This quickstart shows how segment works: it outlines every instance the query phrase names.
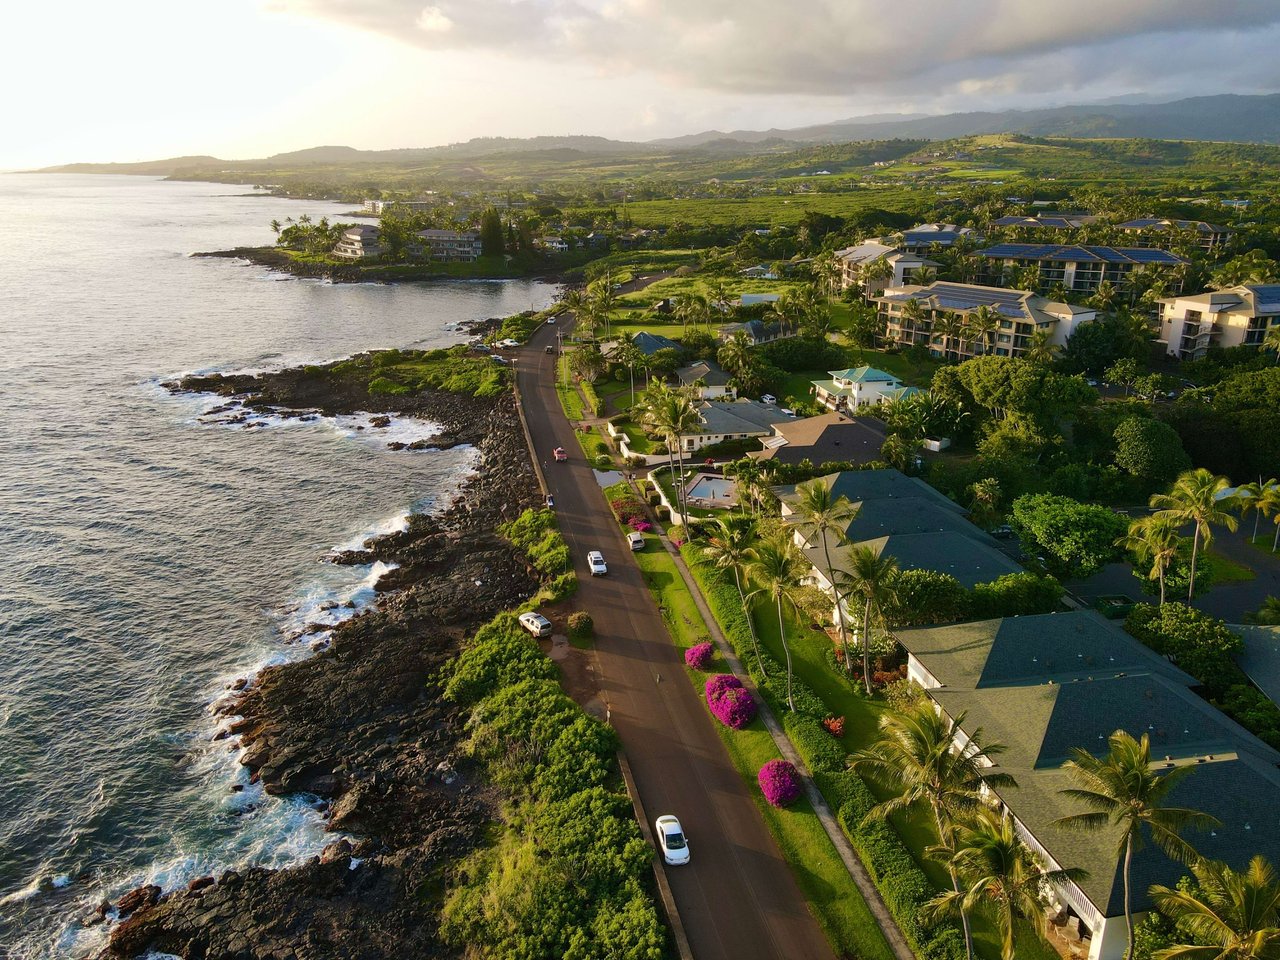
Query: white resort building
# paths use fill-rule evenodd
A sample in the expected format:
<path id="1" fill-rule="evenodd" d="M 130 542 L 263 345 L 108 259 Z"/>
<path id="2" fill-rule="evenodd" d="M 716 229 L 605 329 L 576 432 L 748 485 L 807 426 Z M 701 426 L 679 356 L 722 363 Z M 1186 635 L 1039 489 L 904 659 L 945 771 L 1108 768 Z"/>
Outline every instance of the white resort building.
<path id="1" fill-rule="evenodd" d="M 1280 284 L 1244 285 L 1197 295 L 1168 298 L 1160 301 L 1160 342 L 1165 343 L 1167 355 L 1182 360 L 1202 359 L 1210 347 L 1229 348 L 1243 345 L 1260 346 L 1272 326 L 1280 323 Z"/>

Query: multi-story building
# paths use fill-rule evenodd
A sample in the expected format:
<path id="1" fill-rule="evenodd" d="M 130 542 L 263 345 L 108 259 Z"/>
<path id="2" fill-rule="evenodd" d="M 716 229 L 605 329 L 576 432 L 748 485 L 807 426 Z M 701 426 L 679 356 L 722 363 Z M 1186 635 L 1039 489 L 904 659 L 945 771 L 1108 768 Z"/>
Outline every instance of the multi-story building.
<path id="1" fill-rule="evenodd" d="M 945 223 L 926 223 L 917 225 L 903 232 L 900 248 L 909 253 L 920 253 L 932 247 L 950 247 L 963 238 L 977 240 L 981 238 L 973 228 Z"/>
<path id="2" fill-rule="evenodd" d="M 905 252 L 885 243 L 880 239 L 871 239 L 854 246 L 835 251 L 834 256 L 840 271 L 841 290 L 860 283 L 865 294 L 869 295 L 880 292 L 886 286 L 898 286 L 911 282 L 922 268 L 938 268 L 938 263 L 914 253 Z M 882 262 L 888 266 L 888 270 L 876 270 L 872 266 Z"/>
<path id="3" fill-rule="evenodd" d="M 1051 232 L 1076 230 L 1097 220 L 1096 216 L 1082 212 L 1066 211 L 1064 212 L 1046 212 L 1030 216 L 1012 215 L 1001 217 L 992 221 L 991 226 L 1008 229 L 1013 228 L 1034 232 Z"/>
<path id="4" fill-rule="evenodd" d="M 415 234 L 421 242 L 412 252 L 416 255 L 447 262 L 469 262 L 478 259 L 482 253 L 480 233 L 473 231 L 457 231 L 438 229 L 426 229 Z"/>
<path id="5" fill-rule="evenodd" d="M 380 228 L 372 225 L 356 225 L 345 230 L 340 240 L 332 252 L 333 256 L 353 260 L 375 258 L 381 255 L 383 251 L 380 241 Z"/>
<path id="6" fill-rule="evenodd" d="M 1160 342 L 1165 342 L 1167 355 L 1183 360 L 1201 359 L 1211 347 L 1260 346 L 1271 327 L 1280 323 L 1280 284 L 1244 285 L 1197 295 L 1168 298 L 1160 301 Z"/>
<path id="7" fill-rule="evenodd" d="M 1002 356 L 1019 356 L 1025 353 L 1037 331 L 1049 330 L 1053 345 L 1064 346 L 1078 326 L 1096 319 L 1097 310 L 1050 300 L 1030 292 L 995 287 L 936 281 L 926 286 L 912 285 L 887 289 L 880 295 L 869 299 L 877 306 L 883 341 L 904 346 L 925 345 L 936 354 L 966 358 L 986 353 Z M 952 334 L 944 337 L 936 327 L 943 316 L 952 315 L 965 319 L 985 310 L 994 320 L 994 327 L 981 336 Z M 911 316 L 915 309 L 905 306 L 910 300 L 919 303 L 918 316 Z"/>
<path id="8" fill-rule="evenodd" d="M 1214 253 L 1231 241 L 1233 234 L 1228 228 L 1201 221 L 1177 220 L 1154 218 L 1141 218 L 1118 224 L 1118 229 L 1136 235 L 1135 243 L 1139 246 L 1153 246 L 1159 242 L 1168 242 L 1169 234 L 1175 232 L 1193 232 L 1200 246 L 1208 252 Z"/>
<path id="9" fill-rule="evenodd" d="M 364 201 L 363 206 L 366 211 L 375 215 L 380 215 L 392 209 L 405 213 L 429 211 L 439 205 L 439 201 L 429 200 L 412 201 L 408 200 L 377 200 L 372 199 Z"/>
<path id="10" fill-rule="evenodd" d="M 560 236 L 548 235 L 537 239 L 536 244 L 548 251 L 554 253 L 566 253 L 569 249 L 569 245 L 567 241 Z"/>
<path id="11" fill-rule="evenodd" d="M 1010 280 L 1014 272 L 1030 266 L 1039 267 L 1039 290 L 1046 290 L 1060 284 L 1068 291 L 1087 294 L 1095 292 L 1104 280 L 1120 286 L 1127 274 L 1137 268 L 1150 268 L 1161 272 L 1169 288 L 1181 293 L 1182 280 L 1176 269 L 1187 265 L 1188 261 L 1168 251 L 1141 247 L 1123 248 L 1093 246 L 1015 243 L 1003 243 L 978 251 L 980 262 L 979 280 L 998 285 Z"/>
<path id="12" fill-rule="evenodd" d="M 868 405 L 877 406 L 887 401 L 898 400 L 917 392 L 917 388 L 906 386 L 893 375 L 866 365 L 860 367 L 828 372 L 830 380 L 812 381 L 816 400 L 830 411 L 850 413 Z"/>

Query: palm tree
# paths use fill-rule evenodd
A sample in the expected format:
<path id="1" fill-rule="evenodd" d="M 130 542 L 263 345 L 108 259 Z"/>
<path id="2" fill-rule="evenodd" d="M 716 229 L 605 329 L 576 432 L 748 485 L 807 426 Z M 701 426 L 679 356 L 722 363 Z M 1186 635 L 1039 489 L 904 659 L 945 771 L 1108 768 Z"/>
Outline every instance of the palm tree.
<path id="1" fill-rule="evenodd" d="M 981 728 L 970 731 L 965 748 L 956 750 L 955 731 L 963 725 L 966 716 L 962 712 L 953 723 L 928 702 L 921 702 L 904 713 L 886 712 L 880 719 L 880 738 L 870 747 L 851 755 L 848 766 L 893 791 L 895 795 L 871 809 L 864 820 L 882 819 L 921 804 L 929 807 L 939 839 L 944 845 L 951 842 L 957 820 L 977 807 L 983 787 L 1017 786 L 1012 777 L 983 766 L 982 759 L 1003 753 L 1003 744 L 984 744 Z M 967 910 L 960 911 L 968 956 L 973 957 Z M 957 871 L 948 865 L 953 891 L 958 894 L 961 888 Z"/>
<path id="2" fill-rule="evenodd" d="M 953 338 L 959 337 L 963 329 L 963 322 L 957 314 L 947 311 L 936 317 L 932 326 L 931 337 L 933 341 L 942 343 L 943 355 L 944 359 L 951 359 L 950 345 Z"/>
<path id="3" fill-rule="evenodd" d="M 926 320 L 926 311 L 924 302 L 914 298 L 904 302 L 902 306 L 901 323 L 903 329 L 909 334 L 908 339 L 909 344 L 915 344 L 915 334 L 918 329 Z"/>
<path id="4" fill-rule="evenodd" d="M 898 571 L 897 559 L 891 556 L 879 555 L 868 545 L 856 545 L 849 552 L 849 566 L 840 578 L 839 585 L 847 596 L 858 596 L 863 602 L 863 610 L 861 636 L 862 660 L 864 685 L 868 695 L 872 693 L 870 668 L 870 645 L 873 620 L 882 620 L 884 607 L 892 592 L 891 582 Z M 840 590 L 837 590 L 837 604 L 839 600 Z M 848 659 L 846 642 L 846 668 Z"/>
<path id="5" fill-rule="evenodd" d="M 761 654 L 752 614 L 742 585 L 742 572 L 754 558 L 751 551 L 758 538 L 758 532 L 754 518 L 727 516 L 715 519 L 710 533 L 700 550 L 701 556 L 719 570 L 732 570 L 736 587 L 750 632 L 753 647 L 762 676 L 768 677 Z"/>
<path id="6" fill-rule="evenodd" d="M 880 459 L 904 473 L 909 473 L 915 464 L 916 454 L 920 446 L 920 441 L 900 433 L 895 433 L 888 436 L 882 445 L 880 452 Z"/>
<path id="7" fill-rule="evenodd" d="M 787 703 L 790 710 L 795 711 L 792 695 L 792 658 L 786 636 L 783 615 L 784 601 L 795 605 L 795 598 L 806 574 L 808 565 L 803 554 L 791 539 L 787 531 L 783 530 L 773 537 L 762 541 L 751 549 L 747 570 L 749 578 L 757 584 L 757 588 L 748 597 L 766 596 L 776 604 L 779 632 L 785 656 L 787 676 Z"/>
<path id="8" fill-rule="evenodd" d="M 697 326 L 704 321 L 708 313 L 707 303 L 701 296 L 694 294 L 684 294 L 677 297 L 674 304 L 674 311 L 677 318 L 681 321 L 683 329 L 686 333 L 690 324 Z"/>
<path id="9" fill-rule="evenodd" d="M 1176 557 L 1183 540 L 1179 533 L 1180 524 L 1176 521 L 1156 515 L 1135 519 L 1130 523 L 1127 534 L 1117 541 L 1117 545 L 1134 553 L 1140 562 L 1149 562 L 1151 566 L 1147 579 L 1157 579 L 1159 583 L 1159 602 L 1162 607 L 1166 603 L 1165 579 L 1168 569 Z"/>
<path id="10" fill-rule="evenodd" d="M 664 389 L 655 392 L 655 396 L 647 403 L 646 422 L 658 433 L 664 437 L 669 453 L 674 452 L 676 459 L 675 489 L 682 523 L 688 523 L 687 504 L 684 488 L 682 437 L 695 432 L 700 428 L 701 422 L 696 409 L 686 393 L 668 388 L 663 385 Z"/>
<path id="11" fill-rule="evenodd" d="M 717 352 L 717 360 L 724 368 L 735 375 L 739 375 L 747 370 L 753 362 L 751 338 L 743 331 L 739 330 L 734 333 Z"/>
<path id="12" fill-rule="evenodd" d="M 964 892 L 954 890 L 940 894 L 929 904 L 930 912 L 937 914 L 985 912 L 992 915 L 1001 933 L 1001 960 L 1015 960 L 1015 922 L 1018 917 L 1035 922 L 1042 916 L 1047 891 L 1053 885 L 1087 879 L 1087 872 L 1079 868 L 1044 870 L 1018 838 L 1011 820 L 989 809 L 982 809 L 971 823 L 958 826 L 951 844 L 930 848 L 932 854 L 946 852 L 948 865 L 960 878 Z"/>
<path id="13" fill-rule="evenodd" d="M 989 525 L 996 517 L 1002 494 L 998 477 L 988 477 L 977 481 L 969 486 L 971 515 L 985 526 Z"/>
<path id="14" fill-rule="evenodd" d="M 1201 467 L 1181 473 L 1168 494 L 1154 494 L 1148 504 L 1159 511 L 1158 516 L 1163 516 L 1182 525 L 1193 523 L 1195 527 L 1190 567 L 1190 579 L 1188 591 L 1188 604 L 1193 596 L 1197 560 L 1200 546 L 1208 547 L 1211 543 L 1213 524 L 1219 524 L 1234 532 L 1238 525 L 1235 517 L 1229 511 L 1230 501 L 1220 500 L 1220 495 L 1230 488 L 1230 482 L 1224 477 L 1215 475 Z"/>
<path id="15" fill-rule="evenodd" d="M 1280 325 L 1273 325 L 1269 330 L 1264 339 L 1262 345 L 1262 349 L 1273 351 L 1276 355 L 1276 363 L 1280 365 Z"/>
<path id="16" fill-rule="evenodd" d="M 715 307 L 719 312 L 723 313 L 732 299 L 727 282 L 724 278 L 717 277 L 711 280 L 708 285 L 708 300 L 710 305 Z"/>
<path id="17" fill-rule="evenodd" d="M 845 496 L 832 497 L 832 487 L 820 477 L 796 486 L 796 499 L 792 505 L 797 525 L 810 544 L 816 539 L 821 539 L 826 575 L 835 595 L 835 607 L 847 674 L 851 674 L 848 633 L 842 594 L 831 559 L 831 548 L 833 541 L 837 547 L 844 542 L 847 529 L 859 511 Z"/>
<path id="18" fill-rule="evenodd" d="M 1046 329 L 1037 329 L 1030 335 L 1024 354 L 1024 359 L 1033 364 L 1050 364 L 1054 359 L 1059 349 L 1057 345 L 1052 342 L 1053 331 Z"/>
<path id="19" fill-rule="evenodd" d="M 1060 792 L 1089 808 L 1087 812 L 1061 817 L 1053 823 L 1072 829 L 1116 831 L 1118 839 L 1116 853 L 1123 856 L 1124 905 L 1128 934 L 1128 957 L 1133 955 L 1135 938 L 1131 905 L 1131 868 L 1133 854 L 1144 846 L 1147 834 L 1167 856 L 1187 862 L 1195 860 L 1195 850 L 1179 835 L 1188 828 L 1206 829 L 1221 825 L 1215 818 L 1196 810 L 1166 806 L 1164 801 L 1177 785 L 1196 770 L 1196 766 L 1181 766 L 1159 775 L 1151 768 L 1149 736 L 1144 733 L 1138 741 L 1122 729 L 1109 737 L 1109 754 L 1099 759 L 1080 747 L 1072 750 L 1073 758 L 1063 765 L 1080 786 Z"/>
<path id="20" fill-rule="evenodd" d="M 1158 951 L 1152 956 L 1157 960 L 1180 960 L 1184 958 L 1202 958 L 1206 960 L 1272 960 L 1280 954 L 1280 888 L 1273 868 L 1263 856 L 1253 856 L 1246 871 L 1236 872 L 1225 864 L 1201 859 L 1191 863 L 1190 868 L 1196 880 L 1194 891 L 1173 890 L 1162 885 L 1151 886 L 1150 893 L 1157 908 L 1199 943 L 1178 945 Z"/>
<path id="21" fill-rule="evenodd" d="M 281 221 L 277 219 L 272 219 L 269 225 L 274 234 L 278 237 L 282 229 Z"/>
<path id="22" fill-rule="evenodd" d="M 975 340 L 981 341 L 983 354 L 989 353 L 992 347 L 993 340 L 999 328 L 1000 316 L 992 307 L 984 304 L 969 313 L 967 320 L 969 335 Z"/>
<path id="23" fill-rule="evenodd" d="M 1267 496 L 1268 491 L 1280 485 L 1280 480 L 1273 478 L 1263 482 L 1260 477 L 1258 482 L 1243 484 L 1236 489 L 1236 500 L 1242 517 L 1247 512 L 1253 511 L 1255 521 L 1251 540 L 1257 540 L 1260 519 L 1264 516 L 1270 517 L 1273 507 L 1280 506 L 1280 501 Z"/>

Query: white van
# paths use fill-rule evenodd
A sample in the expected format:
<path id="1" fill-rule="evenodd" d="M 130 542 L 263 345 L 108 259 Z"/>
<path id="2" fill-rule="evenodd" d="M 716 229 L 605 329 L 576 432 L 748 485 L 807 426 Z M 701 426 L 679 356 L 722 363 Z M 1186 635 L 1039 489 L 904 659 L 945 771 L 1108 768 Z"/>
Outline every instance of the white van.
<path id="1" fill-rule="evenodd" d="M 627 535 L 627 541 L 632 551 L 639 551 L 644 549 L 645 544 L 645 540 L 642 534 L 636 530 Z"/>
<path id="2" fill-rule="evenodd" d="M 537 612 L 524 612 L 518 618 L 519 623 L 535 637 L 549 636 L 552 632 L 552 623 L 546 618 Z"/>

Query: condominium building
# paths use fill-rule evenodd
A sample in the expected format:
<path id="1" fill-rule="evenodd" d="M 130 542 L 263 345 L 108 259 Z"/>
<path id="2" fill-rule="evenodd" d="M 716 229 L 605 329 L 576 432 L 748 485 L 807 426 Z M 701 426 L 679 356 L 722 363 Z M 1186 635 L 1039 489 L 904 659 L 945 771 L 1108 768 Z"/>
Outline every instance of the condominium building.
<path id="1" fill-rule="evenodd" d="M 380 241 L 380 228 L 372 225 L 356 225 L 345 230 L 340 240 L 331 253 L 336 257 L 355 260 L 379 257 L 383 251 Z"/>
<path id="2" fill-rule="evenodd" d="M 1098 219 L 1096 216 L 1081 212 L 1067 212 L 1046 212 L 1031 216 L 1011 215 L 998 218 L 990 222 L 993 227 L 1024 230 L 1031 232 L 1050 232 L 1075 230 L 1094 222 Z"/>
<path id="3" fill-rule="evenodd" d="M 880 292 L 887 286 L 899 286 L 912 281 L 922 268 L 937 268 L 939 264 L 918 254 L 905 252 L 879 239 L 871 239 L 854 246 L 835 251 L 833 255 L 840 270 L 840 282 L 842 290 L 861 283 L 863 291 L 869 295 Z M 874 265 L 883 262 L 888 268 L 874 269 Z"/>
<path id="4" fill-rule="evenodd" d="M 1176 268 L 1186 266 L 1188 261 L 1168 251 L 1142 247 L 1119 247 L 1014 243 L 1003 243 L 978 251 L 980 280 L 997 285 L 1010 281 L 1014 272 L 1030 266 L 1039 267 L 1039 289 L 1043 291 L 1060 284 L 1068 291 L 1089 294 L 1095 292 L 1104 280 L 1120 287 L 1128 273 L 1141 267 L 1159 271 L 1169 288 L 1177 293 L 1181 292 L 1183 281 Z"/>
<path id="5" fill-rule="evenodd" d="M 1167 354 L 1183 361 L 1203 358 L 1210 347 L 1260 346 L 1272 326 L 1280 323 L 1280 284 L 1244 285 L 1197 295 L 1168 298 L 1160 301 L 1160 342 L 1165 344 Z"/>
<path id="6" fill-rule="evenodd" d="M 869 299 L 877 306 L 883 342 L 903 346 L 924 345 L 936 354 L 966 358 L 979 355 L 1019 356 L 1025 353 L 1037 331 L 1048 330 L 1054 345 L 1063 347 L 1078 326 L 1096 319 L 1095 309 L 1049 300 L 1031 292 L 995 287 L 937 281 L 926 286 L 912 285 L 886 289 L 881 295 Z M 983 311 L 994 320 L 994 327 L 980 335 L 971 331 L 964 334 L 942 335 L 938 321 L 944 316 L 954 315 L 966 320 Z M 919 308 L 906 307 L 910 301 L 918 302 Z"/>
<path id="7" fill-rule="evenodd" d="M 416 255 L 447 262 L 468 262 L 477 260 L 482 254 L 481 238 L 479 232 L 469 231 L 463 232 L 439 229 L 426 229 L 415 234 L 421 242 L 412 252 Z"/>
<path id="8" fill-rule="evenodd" d="M 1170 233 L 1180 232 L 1194 233 L 1198 244 L 1208 252 L 1215 252 L 1231 241 L 1233 234 L 1228 228 L 1201 221 L 1163 219 L 1159 218 L 1139 218 L 1118 225 L 1118 229 L 1136 236 L 1135 243 L 1139 246 L 1153 246 L 1157 243 L 1168 243 Z"/>
<path id="9" fill-rule="evenodd" d="M 963 238 L 977 240 L 981 238 L 973 228 L 947 223 L 926 223 L 917 225 L 903 232 L 900 248 L 909 253 L 919 253 L 933 247 L 950 247 Z"/>

